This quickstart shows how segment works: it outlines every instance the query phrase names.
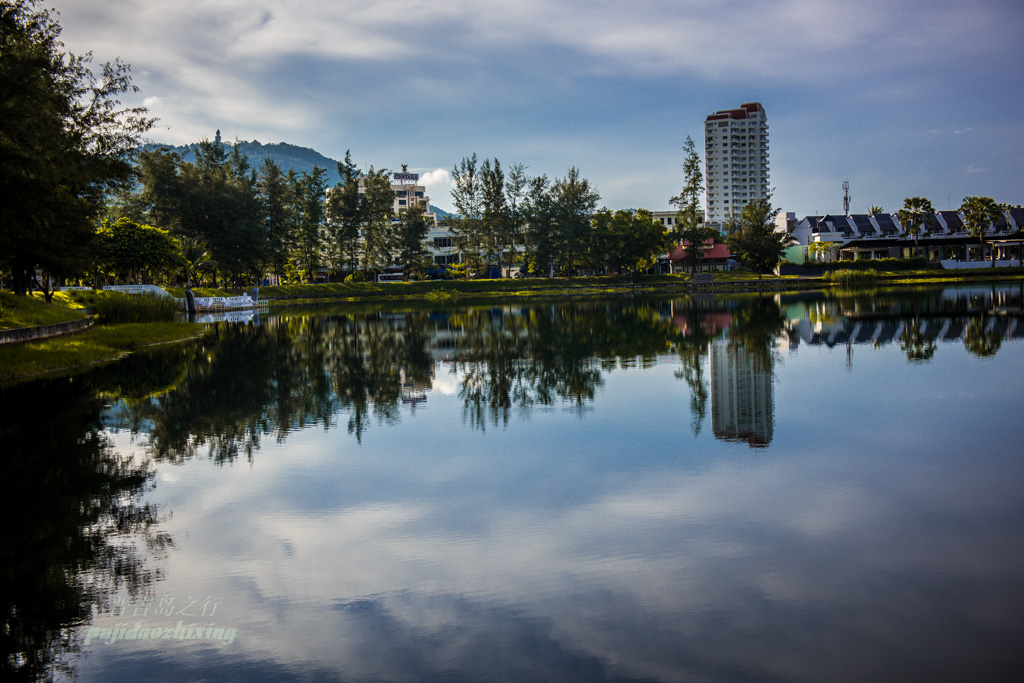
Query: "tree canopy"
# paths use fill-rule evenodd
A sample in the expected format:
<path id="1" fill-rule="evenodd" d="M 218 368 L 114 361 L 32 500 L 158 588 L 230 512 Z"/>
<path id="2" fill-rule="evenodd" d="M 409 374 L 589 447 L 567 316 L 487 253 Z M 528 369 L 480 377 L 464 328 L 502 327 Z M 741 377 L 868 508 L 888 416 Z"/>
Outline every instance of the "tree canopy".
<path id="1" fill-rule="evenodd" d="M 919 235 L 926 230 L 928 223 L 934 214 L 934 207 L 929 199 L 921 197 L 905 198 L 904 207 L 896 212 L 897 217 L 906 232 L 914 237 L 915 249 L 917 249 Z"/>
<path id="2" fill-rule="evenodd" d="M 0 205 L 0 263 L 12 271 L 15 291 L 24 294 L 37 268 L 58 276 L 82 269 L 91 255 L 97 217 L 103 213 L 107 193 L 131 179 L 133 151 L 138 147 L 140 135 L 151 128 L 153 121 L 142 107 L 122 108 L 118 96 L 137 90 L 131 83 L 128 65 L 118 61 L 102 64 L 97 75 L 90 69 L 91 55 L 77 56 L 63 50 L 59 25 L 48 9 L 41 9 L 37 0 L 3 0 L 0 4 L 0 191 L 5 199 Z"/>
<path id="3" fill-rule="evenodd" d="M 974 237 L 978 238 L 984 248 L 985 233 L 991 225 L 999 221 L 1003 217 L 1002 208 L 992 197 L 969 196 L 964 199 L 960 210 L 964 217 L 964 222 L 969 234 Z M 992 249 L 992 265 L 995 266 L 995 249 Z"/>
<path id="4" fill-rule="evenodd" d="M 114 222 L 104 220 L 98 232 L 99 238 L 99 260 L 128 279 L 139 281 L 143 271 L 167 269 L 180 263 L 180 248 L 167 231 L 147 225 L 142 225 L 123 217 Z"/>
<path id="5" fill-rule="evenodd" d="M 739 217 L 731 221 L 726 228 L 728 233 L 727 242 L 733 254 L 749 266 L 757 271 L 759 275 L 775 268 L 778 264 L 786 247 L 792 239 L 788 233 L 776 231 L 774 220 L 780 209 L 772 207 L 770 196 L 754 199 L 744 207 Z"/>

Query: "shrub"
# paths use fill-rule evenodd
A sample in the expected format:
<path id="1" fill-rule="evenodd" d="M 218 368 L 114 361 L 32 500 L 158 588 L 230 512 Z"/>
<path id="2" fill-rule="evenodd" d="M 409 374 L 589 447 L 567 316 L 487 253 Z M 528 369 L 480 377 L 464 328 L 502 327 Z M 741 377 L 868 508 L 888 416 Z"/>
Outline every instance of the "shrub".
<path id="1" fill-rule="evenodd" d="M 856 270 L 854 269 L 840 269 L 828 272 L 822 277 L 826 282 L 842 286 L 859 284 L 874 283 L 878 278 L 878 272 L 873 269 Z"/>
<path id="2" fill-rule="evenodd" d="M 433 303 L 449 303 L 454 301 L 459 298 L 460 294 L 456 291 L 444 289 L 440 289 L 427 293 L 426 299 Z"/>
<path id="3" fill-rule="evenodd" d="M 117 323 L 172 322 L 177 309 L 176 301 L 170 297 L 161 297 L 147 294 L 137 295 L 130 295 L 119 293 L 111 293 L 106 296 L 97 297 L 93 305 L 95 315 L 104 323 L 110 324 Z"/>
<path id="4" fill-rule="evenodd" d="M 442 275 L 443 279 L 467 279 L 469 274 L 467 263 L 457 263 L 449 264 L 444 271 Z"/>

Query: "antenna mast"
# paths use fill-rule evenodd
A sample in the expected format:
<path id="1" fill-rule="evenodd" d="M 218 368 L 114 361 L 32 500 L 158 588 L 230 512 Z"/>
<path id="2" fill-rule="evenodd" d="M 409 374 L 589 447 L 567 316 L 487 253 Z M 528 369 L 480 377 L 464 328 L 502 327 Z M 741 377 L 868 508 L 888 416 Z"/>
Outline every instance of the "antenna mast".
<path id="1" fill-rule="evenodd" d="M 849 189 L 849 180 L 844 180 L 842 185 L 844 192 L 844 198 L 843 203 L 845 215 L 849 215 L 850 200 Z"/>

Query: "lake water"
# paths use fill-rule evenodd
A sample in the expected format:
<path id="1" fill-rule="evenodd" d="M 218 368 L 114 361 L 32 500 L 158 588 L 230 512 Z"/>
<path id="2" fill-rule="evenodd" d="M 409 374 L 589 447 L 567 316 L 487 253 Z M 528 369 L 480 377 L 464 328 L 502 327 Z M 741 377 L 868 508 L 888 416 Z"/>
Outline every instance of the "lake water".
<path id="1" fill-rule="evenodd" d="M 644 297 L 452 307 L 286 309 L 244 324 L 224 323 L 203 343 L 163 349 L 68 379 L 47 380 L 0 390 L 2 400 L 4 673 L 89 681 L 715 681 L 1018 680 L 1024 660 L 1024 384 L 1024 286 L 1010 285 L 868 292 L 856 297 L 822 294 Z"/>

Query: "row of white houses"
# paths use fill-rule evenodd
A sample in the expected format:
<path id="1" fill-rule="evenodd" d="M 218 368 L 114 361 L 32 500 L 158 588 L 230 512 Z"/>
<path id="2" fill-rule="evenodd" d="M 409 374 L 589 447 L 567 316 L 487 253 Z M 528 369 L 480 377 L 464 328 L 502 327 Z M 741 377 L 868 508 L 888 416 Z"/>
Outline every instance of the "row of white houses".
<path id="1" fill-rule="evenodd" d="M 939 211 L 932 215 L 925 229 L 917 237 L 907 233 L 895 214 L 867 214 L 808 216 L 798 220 L 794 213 L 778 214 L 776 230 L 790 232 L 796 244 L 789 252 L 789 261 L 853 259 L 903 258 L 919 255 L 930 261 L 941 262 L 947 269 L 990 265 L 994 254 L 997 265 L 1019 265 L 1024 252 L 1024 207 L 1007 210 L 1000 220 L 989 225 L 983 240 L 969 235 L 962 215 L 956 211 Z M 815 254 L 814 243 L 830 243 L 834 248 Z"/>

